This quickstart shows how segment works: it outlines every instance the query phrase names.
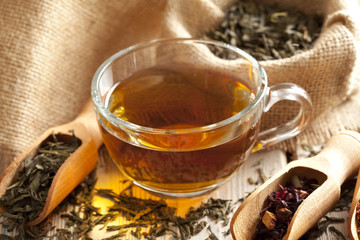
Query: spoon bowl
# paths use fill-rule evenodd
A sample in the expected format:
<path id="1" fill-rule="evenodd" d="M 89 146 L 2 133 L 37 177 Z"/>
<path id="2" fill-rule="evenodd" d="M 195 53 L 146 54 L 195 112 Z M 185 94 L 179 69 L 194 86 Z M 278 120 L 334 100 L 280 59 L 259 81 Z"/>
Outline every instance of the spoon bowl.
<path id="1" fill-rule="evenodd" d="M 320 186 L 315 190 L 300 204 L 289 225 L 286 233 L 283 239 L 298 239 L 320 220 L 323 216 L 333 208 L 340 198 L 341 186 L 344 181 L 351 176 L 355 175 L 360 166 L 360 134 L 353 131 L 343 131 L 331 138 L 321 152 L 317 155 L 313 157 L 291 162 L 285 167 L 268 180 L 256 190 L 242 203 L 233 216 L 230 227 L 233 238 L 237 240 L 252 239 L 256 229 L 257 225 L 261 220 L 260 213 L 265 207 L 267 202 L 267 196 L 271 193 L 279 190 L 278 184 L 285 185 L 295 175 L 310 178 L 314 178 L 318 180 Z"/>
<path id="2" fill-rule="evenodd" d="M 35 141 L 30 147 L 9 165 L 0 178 L 0 197 L 4 195 L 7 189 L 12 183 L 21 169 L 26 158 L 31 158 L 35 156 L 39 147 L 45 141 L 54 133 L 59 139 L 59 140 L 67 142 L 71 139 L 71 135 L 70 131 L 74 131 L 75 136 L 80 140 L 81 144 L 65 161 L 58 170 L 49 189 L 44 208 L 37 218 L 28 223 L 28 225 L 35 225 L 43 221 L 54 208 L 95 168 L 98 159 L 97 150 L 102 145 L 102 138 L 97 123 L 91 101 L 89 101 L 82 110 L 78 117 L 69 123 L 59 126 L 50 128 L 39 137 Z"/>

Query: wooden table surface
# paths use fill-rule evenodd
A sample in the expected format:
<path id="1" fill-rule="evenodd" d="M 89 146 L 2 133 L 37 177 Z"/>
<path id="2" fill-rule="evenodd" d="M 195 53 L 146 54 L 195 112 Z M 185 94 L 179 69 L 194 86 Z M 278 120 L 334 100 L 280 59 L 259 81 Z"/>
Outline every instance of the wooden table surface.
<path id="1" fill-rule="evenodd" d="M 231 199 L 235 202 L 240 198 L 247 196 L 251 192 L 260 185 L 253 184 L 249 184 L 248 178 L 259 178 L 258 169 L 260 167 L 265 175 L 270 177 L 278 170 L 285 166 L 287 162 L 285 155 L 282 151 L 278 150 L 255 153 L 251 156 L 247 162 L 243 165 L 235 176 L 231 180 L 208 195 L 198 198 L 183 200 L 166 199 L 167 204 L 177 208 L 177 213 L 183 217 L 191 206 L 197 207 L 211 197 L 225 199 Z M 108 155 L 104 147 L 99 153 L 99 162 L 96 171 L 98 177 L 97 188 L 110 188 L 119 193 L 124 187 L 121 182 L 124 178 L 117 169 Z M 212 230 L 219 239 L 231 240 L 231 236 L 224 237 L 222 233 L 227 230 L 229 226 L 222 227 L 221 225 L 211 222 Z M 158 199 L 159 197 L 154 196 L 136 186 L 133 192 L 136 197 Z M 342 223 L 331 224 L 343 233 L 346 239 L 350 239 L 347 229 L 347 221 Z M 104 211 L 111 203 L 103 199 L 95 197 L 94 206 L 99 207 Z M 331 212 L 326 216 L 343 218 L 347 220 L 348 214 L 348 210 L 343 211 Z M 90 236 L 94 239 L 99 239 L 104 238 L 110 234 L 100 230 L 94 230 Z M 50 221 L 58 227 L 64 227 L 64 221 L 57 215 L 51 217 Z M 316 239 L 323 240 L 341 239 L 328 231 Z M 201 233 L 191 239 L 206 239 L 208 234 L 204 229 Z M 121 224 L 126 221 L 123 219 L 119 219 L 115 224 Z M 4 233 L 8 234 L 4 228 L 0 228 L 0 233 Z M 131 235 L 125 239 L 134 239 Z M 304 157 L 300 152 L 299 157 Z M 55 232 L 50 232 L 50 236 Z"/>
<path id="2" fill-rule="evenodd" d="M 187 199 L 164 199 L 168 206 L 175 207 L 179 216 L 184 216 L 190 207 L 199 207 L 202 202 L 206 202 L 208 198 L 223 199 L 230 199 L 234 204 L 239 199 L 245 197 L 262 183 L 259 173 L 260 168 L 266 177 L 270 177 L 277 171 L 286 165 L 287 161 L 285 154 L 279 150 L 272 150 L 254 153 L 250 157 L 241 167 L 237 173 L 226 183 L 214 191 L 202 197 Z M 97 181 L 96 188 L 105 189 L 111 189 L 115 192 L 119 193 L 125 186 L 123 182 L 124 178 L 110 158 L 105 148 L 102 148 L 99 152 L 99 161 L 96 169 Z M 222 234 L 229 229 L 229 224 L 224 227 L 221 223 L 217 223 L 205 218 L 204 220 L 208 222 L 211 227 L 212 232 L 220 239 L 228 240 L 232 239 L 231 235 L 225 236 Z M 93 206 L 100 208 L 102 213 L 105 213 L 107 208 L 112 204 L 110 201 L 100 197 L 94 196 Z M 137 187 L 133 187 L 133 196 L 145 199 L 150 198 L 156 200 L 161 199 Z M 90 235 L 93 239 L 101 239 L 111 236 L 114 232 L 109 233 L 104 230 L 99 230 L 99 228 L 95 228 Z M 50 217 L 50 222 L 58 228 L 65 228 L 65 220 L 56 215 Z M 343 223 L 338 223 L 333 225 L 348 238 L 346 221 Z M 318 240 L 334 239 L 338 239 L 334 234 L 328 231 L 319 237 Z M 327 216 L 334 216 L 346 219 L 348 214 L 347 210 L 340 212 L 331 212 Z M 209 235 L 208 231 L 205 229 L 191 239 L 206 239 Z M 125 218 L 120 217 L 114 222 L 108 225 L 118 225 L 127 223 Z M 123 239 L 137 239 L 129 234 Z M 171 236 L 157 238 L 163 240 L 168 239 L 172 239 Z M 53 235 L 57 230 L 49 232 L 49 237 Z M 253 179 L 256 183 L 250 183 L 249 178 Z M 2 228 L 1 233 L 6 233 L 6 230 Z M 240 203 L 234 205 L 236 210 Z M 300 158 L 306 155 L 301 156 L 302 152 L 299 153 Z"/>
<path id="3" fill-rule="evenodd" d="M 263 183 L 259 174 L 259 168 L 266 178 L 271 176 L 287 164 L 287 159 L 285 153 L 280 150 L 273 150 L 254 153 L 249 158 L 240 168 L 236 175 L 232 177 L 229 181 L 211 193 L 200 198 L 186 199 L 165 199 L 166 203 L 170 206 L 177 208 L 177 215 L 184 216 L 190 207 L 199 207 L 202 202 L 206 202 L 208 198 L 223 199 L 229 199 L 235 202 L 239 199 L 245 197 Z M 97 188 L 110 188 L 119 193 L 123 187 L 121 182 L 124 178 L 118 171 L 105 151 L 100 156 L 100 163 L 96 172 L 100 177 L 97 183 Z M 229 229 L 229 225 L 224 227 L 222 224 L 213 222 L 206 218 L 209 223 L 214 234 L 220 239 L 231 240 L 231 236 L 224 236 L 223 233 Z M 152 195 L 136 186 L 133 192 L 135 196 L 143 198 L 161 199 Z M 330 224 L 343 233 L 346 239 L 350 239 L 347 230 L 347 220 L 343 223 Z M 343 211 L 329 212 L 327 216 L 347 219 L 348 214 L 348 210 Z M 316 239 L 320 240 L 339 239 L 337 236 L 328 231 Z M 95 206 L 100 207 L 105 210 L 107 205 L 102 198 L 95 198 Z M 300 147 L 296 154 L 300 159 L 307 157 L 308 151 Z M 91 236 L 95 239 L 100 239 L 107 234 L 103 231 L 94 231 Z M 210 235 L 205 229 L 198 235 L 191 239 L 205 239 Z M 118 224 L 123 224 L 125 219 L 119 219 Z M 256 182 L 256 184 L 250 183 L 249 178 Z M 135 239 L 130 235 L 125 239 Z M 319 152 L 320 146 L 318 146 L 314 149 Z M 165 237 L 160 239 L 173 239 Z"/>

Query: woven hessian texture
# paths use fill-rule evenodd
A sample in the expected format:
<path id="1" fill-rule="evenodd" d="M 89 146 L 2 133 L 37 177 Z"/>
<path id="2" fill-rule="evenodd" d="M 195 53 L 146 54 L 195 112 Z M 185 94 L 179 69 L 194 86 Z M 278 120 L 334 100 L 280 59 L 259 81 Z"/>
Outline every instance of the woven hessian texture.
<path id="1" fill-rule="evenodd" d="M 139 42 L 166 37 L 200 37 L 222 20 L 226 9 L 235 0 L 197 0 L 187 1 L 158 0 L 104 1 L 99 0 L 85 1 L 38 1 L 2 0 L 0 8 L 0 160 L 4 168 L 48 128 L 68 122 L 74 119 L 84 104 L 90 97 L 90 82 L 95 71 L 104 60 L 119 50 Z M 306 12 L 323 14 L 326 21 L 322 34 L 312 50 L 288 59 L 261 62 L 268 74 L 270 85 L 280 82 L 293 82 L 305 88 L 311 95 L 314 105 L 314 119 L 308 129 L 298 137 L 283 144 L 286 149 L 301 141 L 319 142 L 329 137 L 332 133 L 342 129 L 359 129 L 360 121 L 355 116 L 359 111 L 359 104 L 354 93 L 359 80 L 355 70 L 358 59 L 358 45 L 359 35 L 354 12 L 358 9 L 357 2 L 340 0 L 294 1 L 282 1 L 286 7 L 298 8 Z M 297 111 L 285 104 L 280 104 L 264 116 L 263 123 L 264 128 L 289 119 Z"/>

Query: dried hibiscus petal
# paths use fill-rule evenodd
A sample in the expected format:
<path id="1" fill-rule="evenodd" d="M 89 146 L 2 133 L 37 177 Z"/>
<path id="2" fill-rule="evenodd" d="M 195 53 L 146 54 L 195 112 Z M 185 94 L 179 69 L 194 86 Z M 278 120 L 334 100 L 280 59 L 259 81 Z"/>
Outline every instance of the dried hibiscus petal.
<path id="1" fill-rule="evenodd" d="M 293 176 L 291 183 L 287 183 L 285 186 L 279 185 L 279 191 L 269 194 L 267 198 L 269 203 L 269 205 L 262 210 L 261 215 L 262 221 L 258 225 L 255 233 L 253 239 L 256 240 L 278 239 L 282 239 L 285 234 L 293 216 L 298 207 L 306 197 L 308 197 L 318 184 L 315 179 L 299 179 L 298 176 Z"/>

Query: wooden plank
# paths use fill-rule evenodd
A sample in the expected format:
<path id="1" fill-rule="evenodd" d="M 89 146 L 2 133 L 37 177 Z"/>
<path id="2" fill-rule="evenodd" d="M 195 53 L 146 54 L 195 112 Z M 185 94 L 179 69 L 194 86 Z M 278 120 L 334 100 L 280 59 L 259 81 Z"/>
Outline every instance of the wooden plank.
<path id="1" fill-rule="evenodd" d="M 226 183 L 208 195 L 196 198 L 186 199 L 164 199 L 169 206 L 177 208 L 177 214 L 184 217 L 190 207 L 199 207 L 202 202 L 206 202 L 209 198 L 222 199 L 230 199 L 235 203 L 238 199 L 246 197 L 250 193 L 258 186 L 262 183 L 259 172 L 263 172 L 265 176 L 269 177 L 282 167 L 286 165 L 286 158 L 284 153 L 279 150 L 275 150 L 271 151 L 266 151 L 255 153 L 242 165 L 237 173 Z M 124 187 L 122 182 L 125 178 L 121 174 L 106 154 L 101 156 L 97 171 L 98 179 L 96 188 L 108 188 L 112 189 L 116 192 L 120 192 Z M 210 221 L 209 219 L 204 219 L 210 223 L 211 229 L 216 236 L 220 239 L 231 239 L 231 236 L 224 236 L 223 233 L 229 229 L 229 225 L 223 226 Z M 134 196 L 146 199 L 150 198 L 152 199 L 159 200 L 160 198 L 150 194 L 138 187 L 134 187 L 133 192 Z M 95 197 L 94 205 L 101 208 L 104 213 L 107 207 L 112 203 L 98 197 Z M 103 231 L 93 231 L 91 235 L 94 239 L 99 239 L 110 236 L 115 233 L 110 234 Z M 206 239 L 209 235 L 206 229 L 205 229 L 192 239 Z M 126 223 L 125 219 L 117 219 L 116 224 L 122 224 Z M 126 239 L 136 239 L 131 236 L 127 236 Z M 250 177 L 254 183 L 249 184 Z M 169 239 L 167 238 L 158 238 L 161 239 Z"/>
<path id="2" fill-rule="evenodd" d="M 230 199 L 235 203 L 238 199 L 246 197 L 250 193 L 257 187 L 262 184 L 261 173 L 267 177 L 271 176 L 277 171 L 286 165 L 287 161 L 284 152 L 277 150 L 259 152 L 252 154 L 246 162 L 242 165 L 237 173 L 226 183 L 211 193 L 201 197 L 186 199 L 165 199 L 166 203 L 170 206 L 177 208 L 177 214 L 181 216 L 185 215 L 190 207 L 199 207 L 202 202 L 206 202 L 211 197 L 217 199 Z M 100 158 L 97 167 L 96 172 L 98 181 L 95 188 L 109 188 L 118 193 L 127 186 L 122 181 L 126 179 L 119 171 L 108 155 L 104 147 L 99 153 Z M 223 233 L 229 229 L 229 225 L 223 226 L 221 222 L 219 223 L 212 222 L 208 219 L 204 219 L 211 227 L 212 232 L 220 239 L 228 240 L 232 239 L 230 235 L 226 236 Z M 100 208 L 102 213 L 106 212 L 108 207 L 113 204 L 109 201 L 94 195 L 94 206 Z M 97 226 L 89 235 L 94 239 L 102 239 L 115 234 L 115 232 L 109 233 Z M 146 199 L 149 198 L 158 200 L 161 198 L 148 193 L 138 187 L 134 187 L 133 192 L 134 196 Z M 59 216 L 54 216 L 48 220 L 58 228 L 66 228 L 64 219 Z M 348 238 L 346 222 L 342 223 L 332 224 Z M 317 240 L 338 239 L 334 234 L 328 231 Z M 347 218 L 347 211 L 329 213 L 328 216 Z M 208 231 L 205 229 L 192 239 L 206 239 L 209 235 Z M 111 223 L 111 225 L 122 224 L 126 223 L 125 219 L 120 217 L 116 221 Z M 306 156 L 304 152 L 299 152 L 298 155 L 301 158 Z M 10 234 L 3 228 L 1 228 L 1 233 Z M 137 239 L 129 235 L 124 239 Z M 171 239 L 171 237 L 157 238 L 162 240 Z M 49 233 L 49 238 L 54 234 L 56 230 Z"/>

